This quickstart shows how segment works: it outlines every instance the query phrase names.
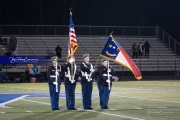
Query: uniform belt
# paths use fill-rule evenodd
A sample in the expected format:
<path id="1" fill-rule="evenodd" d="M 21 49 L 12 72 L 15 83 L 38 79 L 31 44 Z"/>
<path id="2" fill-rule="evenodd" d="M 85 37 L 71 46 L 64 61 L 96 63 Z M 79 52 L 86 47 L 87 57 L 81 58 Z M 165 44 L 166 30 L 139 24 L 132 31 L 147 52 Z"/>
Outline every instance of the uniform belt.
<path id="1" fill-rule="evenodd" d="M 54 77 L 53 78 L 57 76 L 55 75 L 50 75 L 50 77 Z"/>
<path id="2" fill-rule="evenodd" d="M 90 74 L 84 74 L 81 76 L 86 76 L 84 77 L 89 76 L 90 76 Z"/>
<path id="3" fill-rule="evenodd" d="M 103 74 L 103 76 L 108 76 L 108 74 Z M 112 76 L 110 73 L 109 76 Z"/>

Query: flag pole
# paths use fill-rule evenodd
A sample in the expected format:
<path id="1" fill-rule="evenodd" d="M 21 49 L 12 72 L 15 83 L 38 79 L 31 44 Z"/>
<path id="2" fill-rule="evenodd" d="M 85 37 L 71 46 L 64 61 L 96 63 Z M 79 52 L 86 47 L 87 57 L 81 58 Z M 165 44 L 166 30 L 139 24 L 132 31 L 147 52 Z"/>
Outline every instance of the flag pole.
<path id="1" fill-rule="evenodd" d="M 95 69 L 99 60 L 100 56 L 99 56 L 94 67 L 94 69 Z"/>
<path id="2" fill-rule="evenodd" d="M 99 56 L 94 67 L 94 69 L 95 69 L 99 60 L 100 56 Z M 93 73 L 92 71 L 89 76 L 90 79 Z"/>
<path id="3" fill-rule="evenodd" d="M 71 73 L 71 80 L 70 81 L 74 80 L 73 69 L 73 63 L 69 63 L 71 64 L 71 71 L 70 69 Z M 72 48 L 71 42 L 70 40 L 69 42 L 70 47 L 69 45 L 70 49 L 70 55 L 68 56 L 72 57 L 73 56 L 72 51 L 73 53 Z M 72 15 L 72 9 L 70 5 L 69 12 L 70 10 L 70 16 L 71 14 L 70 18 Z M 70 37 L 69 35 L 69 41 L 70 39 Z"/>

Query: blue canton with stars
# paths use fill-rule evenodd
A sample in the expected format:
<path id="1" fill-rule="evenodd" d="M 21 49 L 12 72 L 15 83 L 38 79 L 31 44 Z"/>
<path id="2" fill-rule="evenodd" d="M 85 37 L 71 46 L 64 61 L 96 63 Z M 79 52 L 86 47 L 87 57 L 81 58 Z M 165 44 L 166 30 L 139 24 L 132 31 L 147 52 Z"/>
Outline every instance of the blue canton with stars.
<path id="1" fill-rule="evenodd" d="M 101 54 L 102 55 L 104 56 L 115 60 L 120 51 L 119 47 L 120 48 L 121 47 L 119 43 L 114 39 L 111 37 L 110 36 Z"/>

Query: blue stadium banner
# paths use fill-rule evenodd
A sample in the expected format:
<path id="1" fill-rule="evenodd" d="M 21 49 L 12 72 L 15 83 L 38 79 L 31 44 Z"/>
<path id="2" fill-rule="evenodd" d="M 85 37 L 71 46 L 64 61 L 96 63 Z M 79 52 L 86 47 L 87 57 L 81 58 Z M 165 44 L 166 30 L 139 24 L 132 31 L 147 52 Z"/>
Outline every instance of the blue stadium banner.
<path id="1" fill-rule="evenodd" d="M 49 56 L 0 56 L 0 64 L 41 64 L 46 63 L 47 59 L 51 59 L 50 58 Z"/>

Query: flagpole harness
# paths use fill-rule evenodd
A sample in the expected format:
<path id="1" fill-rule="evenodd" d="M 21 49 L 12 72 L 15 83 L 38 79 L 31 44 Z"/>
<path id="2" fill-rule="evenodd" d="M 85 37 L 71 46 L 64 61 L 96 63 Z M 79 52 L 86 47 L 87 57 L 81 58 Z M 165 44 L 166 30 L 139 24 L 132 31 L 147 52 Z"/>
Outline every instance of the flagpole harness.
<path id="1" fill-rule="evenodd" d="M 70 69 L 71 68 L 67 67 L 67 72 L 65 72 L 65 76 L 69 78 L 69 82 L 70 80 L 72 84 L 73 83 L 76 81 L 74 79 L 77 67 L 75 63 L 74 68 L 74 73 L 71 74 Z M 71 65 L 73 65 L 72 63 Z"/>
<path id="2" fill-rule="evenodd" d="M 84 76 L 85 76 L 88 82 L 92 81 L 92 78 L 91 78 L 93 71 L 90 72 L 90 74 L 86 74 L 88 73 L 86 72 L 81 71 L 83 77 Z M 84 62 L 82 63 L 87 69 L 87 67 Z M 92 70 L 93 68 L 93 67 L 91 63 L 90 64 Z"/>

